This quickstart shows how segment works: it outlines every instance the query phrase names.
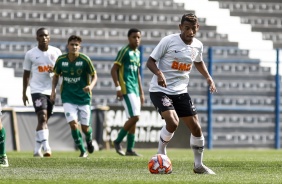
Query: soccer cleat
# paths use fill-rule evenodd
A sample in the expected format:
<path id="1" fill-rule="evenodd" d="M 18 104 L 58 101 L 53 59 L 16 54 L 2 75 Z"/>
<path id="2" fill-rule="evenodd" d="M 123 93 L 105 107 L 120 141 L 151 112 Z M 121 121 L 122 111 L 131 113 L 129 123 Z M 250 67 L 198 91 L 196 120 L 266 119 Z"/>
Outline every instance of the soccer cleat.
<path id="1" fill-rule="evenodd" d="M 51 149 L 45 151 L 44 152 L 43 156 L 46 157 L 51 157 Z"/>
<path id="2" fill-rule="evenodd" d="M 92 143 L 92 141 L 88 141 L 90 142 L 87 142 L 87 149 L 90 154 L 94 152 L 94 147 Z"/>
<path id="3" fill-rule="evenodd" d="M 126 151 L 126 154 L 124 155 L 129 156 L 143 156 L 139 154 L 134 151 Z"/>
<path id="4" fill-rule="evenodd" d="M 79 156 L 79 157 L 86 158 L 88 157 L 88 154 L 86 152 L 82 152 Z"/>
<path id="5" fill-rule="evenodd" d="M 122 151 L 122 146 L 120 145 L 121 144 L 115 141 L 114 142 L 114 146 L 117 153 L 122 156 L 126 156 L 125 155 L 124 151 Z"/>
<path id="6" fill-rule="evenodd" d="M 201 166 L 197 168 L 194 168 L 193 170 L 195 174 L 215 174 L 215 172 L 214 172 L 206 166 L 204 165 Z"/>
<path id="7" fill-rule="evenodd" d="M 0 157 L 0 167 L 9 167 L 8 159 L 7 156 L 4 156 Z"/>
<path id="8" fill-rule="evenodd" d="M 33 156 L 36 157 L 43 157 L 42 153 L 40 152 L 36 152 L 36 154 L 35 152 Z"/>

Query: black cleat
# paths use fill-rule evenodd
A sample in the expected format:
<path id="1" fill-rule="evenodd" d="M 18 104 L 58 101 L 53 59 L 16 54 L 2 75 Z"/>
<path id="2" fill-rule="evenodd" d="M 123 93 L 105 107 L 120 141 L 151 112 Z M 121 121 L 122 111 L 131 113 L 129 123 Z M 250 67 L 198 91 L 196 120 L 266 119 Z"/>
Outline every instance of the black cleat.
<path id="1" fill-rule="evenodd" d="M 87 149 L 90 154 L 94 152 L 94 147 L 92 143 L 92 141 L 88 141 L 90 142 L 87 142 Z"/>
<path id="2" fill-rule="evenodd" d="M 79 156 L 79 157 L 86 158 L 88 157 L 88 155 L 85 151 L 83 154 L 82 152 Z"/>
<path id="3" fill-rule="evenodd" d="M 134 151 L 126 151 L 126 154 L 124 155 L 129 156 L 143 156 L 139 154 Z"/>
<path id="4" fill-rule="evenodd" d="M 4 156 L 0 157 L 0 167 L 9 167 L 8 159 L 7 156 Z"/>
<path id="5" fill-rule="evenodd" d="M 115 141 L 114 142 L 114 146 L 117 153 L 122 156 L 125 156 L 125 154 L 123 150 L 122 151 L 122 146 L 120 145 L 121 144 Z"/>

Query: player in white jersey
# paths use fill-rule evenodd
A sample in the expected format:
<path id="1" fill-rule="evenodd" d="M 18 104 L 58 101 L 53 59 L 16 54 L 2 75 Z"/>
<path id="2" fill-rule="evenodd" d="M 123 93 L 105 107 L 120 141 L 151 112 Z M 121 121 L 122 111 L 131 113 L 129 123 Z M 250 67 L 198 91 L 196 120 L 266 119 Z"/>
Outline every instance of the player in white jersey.
<path id="1" fill-rule="evenodd" d="M 23 66 L 24 71 L 23 78 L 23 95 L 22 99 L 25 106 L 30 102 L 26 94 L 26 91 L 29 83 L 34 108 L 37 115 L 38 122 L 36 130 L 34 156 L 43 157 L 41 156 L 50 157 L 51 155 L 51 149 L 49 145 L 49 130 L 47 124 L 50 117 L 52 113 L 54 104 L 50 99 L 52 88 L 52 77 L 53 67 L 57 58 L 63 53 L 57 48 L 49 45 L 50 39 L 49 31 L 45 28 L 39 28 L 36 33 L 36 38 L 38 42 L 38 46 L 33 48 L 26 52 L 24 61 Z M 44 154 L 41 153 L 43 148 Z"/>
<path id="2" fill-rule="evenodd" d="M 151 101 L 164 119 L 166 124 L 161 130 L 160 138 L 158 148 L 158 153 L 162 154 L 166 154 L 166 146 L 173 136 L 176 129 L 179 123 L 179 117 L 191 131 L 190 145 L 194 153 L 194 172 L 200 174 L 215 174 L 214 172 L 203 164 L 204 137 L 201 128 L 198 118 L 196 109 L 188 93 L 189 74 L 192 69 L 193 64 L 197 69 L 206 79 L 210 87 L 210 93 L 217 92 L 215 84 L 206 67 L 202 57 L 203 51 L 203 45 L 199 40 L 195 38 L 196 33 L 199 29 L 197 17 L 191 13 L 182 15 L 181 23 L 179 27 L 181 34 L 174 34 L 164 37 L 155 48 L 151 54 L 147 62 L 147 67 L 151 70 L 154 75 L 151 81 L 149 90 Z"/>

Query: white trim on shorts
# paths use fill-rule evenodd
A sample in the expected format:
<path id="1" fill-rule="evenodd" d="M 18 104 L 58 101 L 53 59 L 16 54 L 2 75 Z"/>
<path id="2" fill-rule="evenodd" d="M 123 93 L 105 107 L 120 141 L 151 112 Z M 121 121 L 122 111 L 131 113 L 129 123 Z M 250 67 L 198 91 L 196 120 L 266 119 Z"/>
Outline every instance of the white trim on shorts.
<path id="1" fill-rule="evenodd" d="M 90 105 L 80 105 L 68 103 L 63 103 L 64 113 L 68 124 L 69 123 L 72 121 L 76 121 L 83 125 L 89 126 L 90 125 L 91 115 L 91 110 Z"/>

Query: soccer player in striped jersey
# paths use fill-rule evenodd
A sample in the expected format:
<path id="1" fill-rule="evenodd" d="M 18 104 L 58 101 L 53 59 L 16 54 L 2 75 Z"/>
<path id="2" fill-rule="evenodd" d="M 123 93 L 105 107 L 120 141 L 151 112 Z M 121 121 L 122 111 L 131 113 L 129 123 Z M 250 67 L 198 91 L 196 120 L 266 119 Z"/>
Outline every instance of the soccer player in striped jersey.
<path id="1" fill-rule="evenodd" d="M 97 81 L 97 74 L 92 62 L 90 58 L 84 54 L 79 52 L 80 51 L 82 39 L 79 36 L 73 35 L 69 37 L 67 45 L 68 53 L 62 55 L 58 58 L 54 67 L 54 75 L 53 79 L 52 86 L 51 100 L 55 101 L 56 95 L 56 87 L 58 83 L 60 75 L 62 78 L 61 93 L 61 97 L 63 105 L 65 115 L 67 122 L 70 126 L 72 136 L 76 145 L 81 152 L 79 157 L 89 157 L 84 146 L 82 136 L 80 131 L 78 128 L 78 123 L 80 123 L 82 131 L 85 135 L 88 153 L 94 153 L 94 147 L 92 143 L 91 111 L 92 90 L 95 85 Z"/>
<path id="2" fill-rule="evenodd" d="M 22 99 L 25 106 L 30 102 L 26 94 L 28 84 L 30 85 L 30 89 L 33 105 L 34 106 L 38 121 L 36 130 L 35 141 L 34 156 L 37 157 L 43 157 L 41 156 L 50 157 L 51 155 L 51 149 L 49 145 L 49 137 L 48 120 L 53 112 L 53 108 L 54 104 L 50 100 L 52 85 L 53 67 L 56 60 L 62 53 L 58 48 L 49 45 L 50 39 L 49 31 L 45 28 L 39 28 L 36 33 L 36 38 L 38 42 L 38 46 L 35 47 L 28 51 L 25 55 L 23 66 L 24 71 L 23 76 L 23 95 Z M 41 153 L 43 148 L 44 154 Z"/>
<path id="3" fill-rule="evenodd" d="M 210 93 L 217 92 L 215 84 L 206 67 L 202 57 L 203 51 L 203 45 L 195 36 L 199 28 L 198 20 L 195 15 L 190 13 L 182 15 L 181 22 L 179 25 L 180 33 L 169 35 L 163 38 L 155 48 L 148 59 L 147 66 L 154 75 L 151 81 L 149 89 L 151 101 L 164 119 L 166 124 L 161 130 L 160 138 L 158 148 L 158 154 L 166 154 L 166 146 L 173 136 L 176 129 L 179 123 L 179 118 L 183 119 L 182 120 L 191 131 L 190 144 L 194 154 L 194 172 L 200 174 L 215 174 L 214 172 L 203 164 L 204 137 L 202 131 L 198 118 L 197 112 L 192 100 L 188 93 L 188 89 L 189 75 L 194 64 L 197 69 L 205 78 L 210 88 Z"/>
<path id="4" fill-rule="evenodd" d="M 135 143 L 135 134 L 136 124 L 139 119 L 141 108 L 141 106 L 144 102 L 144 93 L 142 87 L 141 78 L 139 69 L 140 65 L 140 52 L 138 49 L 141 39 L 141 31 L 135 28 L 131 28 L 128 32 L 128 45 L 124 46 L 118 53 L 115 61 L 112 67 L 111 72 L 112 78 L 114 83 L 116 87 L 116 94 L 117 100 L 122 101 L 126 113 L 128 118 L 124 125 L 120 130 L 118 136 L 114 142 L 115 149 L 118 154 L 124 156 L 142 156 L 133 150 Z M 127 148 L 125 153 L 122 149 L 121 142 L 126 135 L 127 137 Z"/>
<path id="5" fill-rule="evenodd" d="M 1 101 L 0 103 L 0 167 L 7 167 L 9 166 L 8 159 L 6 153 L 5 147 L 6 135 L 5 128 L 3 126 L 1 118 L 2 114 L 2 110 Z"/>

